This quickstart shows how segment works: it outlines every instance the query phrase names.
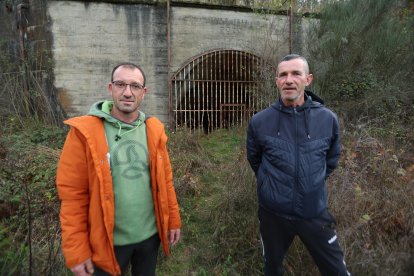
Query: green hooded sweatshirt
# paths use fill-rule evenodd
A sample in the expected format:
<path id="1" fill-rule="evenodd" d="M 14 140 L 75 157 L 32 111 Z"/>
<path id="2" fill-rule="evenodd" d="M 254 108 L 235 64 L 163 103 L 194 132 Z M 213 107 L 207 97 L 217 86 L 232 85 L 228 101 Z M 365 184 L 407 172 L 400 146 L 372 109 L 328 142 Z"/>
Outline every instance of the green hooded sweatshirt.
<path id="1" fill-rule="evenodd" d="M 115 210 L 114 244 L 118 246 L 131 244 L 140 242 L 148 238 L 157 233 L 156 221 L 150 183 L 149 159 L 147 143 L 145 119 L 145 114 L 140 111 L 140 115 L 138 119 L 131 124 L 118 120 L 110 115 L 113 105 L 113 101 L 102 101 L 94 104 L 91 108 L 89 114 L 103 119 L 105 132 L 107 141 L 110 151 L 109 155 L 114 192 Z"/>

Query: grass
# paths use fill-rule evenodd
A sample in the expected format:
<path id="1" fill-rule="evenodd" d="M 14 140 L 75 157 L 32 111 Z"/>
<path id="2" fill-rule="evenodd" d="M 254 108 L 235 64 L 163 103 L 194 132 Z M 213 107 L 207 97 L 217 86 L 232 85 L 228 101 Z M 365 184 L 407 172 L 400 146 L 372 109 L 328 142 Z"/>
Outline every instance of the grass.
<path id="1" fill-rule="evenodd" d="M 169 148 L 183 224 L 181 242 L 172 249 L 172 257 L 166 258 L 160 253 L 157 275 L 262 275 L 263 269 L 258 229 L 256 187 L 254 176 L 245 158 L 245 129 L 219 130 L 209 135 L 199 134 L 190 134 L 180 130 L 169 134 Z M 355 275 L 409 275 L 413 268 L 414 232 L 414 162 L 410 142 L 401 143 L 381 132 L 384 136 L 375 136 L 379 130 L 367 127 L 362 130 L 350 125 L 344 125 L 342 139 L 342 154 L 340 165 L 328 181 L 330 209 L 337 219 L 338 225 L 337 229 L 350 271 Z M 28 274 L 30 266 L 33 275 L 68 275 L 60 249 L 60 233 L 58 219 L 59 204 L 54 185 L 56 164 L 65 136 L 64 130 L 28 122 L 22 125 L 11 119 L 1 121 L 3 130 L 0 134 L 0 275 Z M 307 251 L 299 241 L 295 239 L 285 259 L 286 275 L 318 275 L 317 269 Z"/>
<path id="2" fill-rule="evenodd" d="M 337 229 L 350 271 L 355 275 L 409 275 L 414 265 L 413 259 L 414 237 L 414 218 L 413 161 L 410 157 L 410 142 L 399 144 L 390 136 L 374 137 L 378 129 L 366 127 L 362 132 L 357 126 L 345 125 L 342 136 L 342 156 L 339 166 L 328 181 L 329 207 L 338 222 Z M 197 139 L 200 152 L 194 151 L 193 155 L 204 160 L 204 169 L 187 167 L 191 186 L 197 187 L 198 192 L 195 197 L 188 197 L 179 193 L 185 220 L 183 228 L 184 237 L 181 244 L 176 248 L 172 257 L 161 261 L 158 271 L 160 275 L 261 275 L 263 271 L 258 229 L 255 180 L 245 158 L 244 143 L 244 130 L 230 132 L 220 131 L 207 136 L 193 136 L 189 139 L 194 143 Z M 318 271 L 309 254 L 299 239 L 295 239 L 285 259 L 286 275 L 318 275 Z M 171 154 L 178 154 L 177 160 L 183 159 L 179 156 L 180 150 L 176 150 Z M 180 162 L 174 165 L 180 167 Z M 189 158 L 187 151 L 184 155 Z"/>
<path id="3" fill-rule="evenodd" d="M 229 168 L 233 165 L 237 155 L 244 142 L 244 134 L 239 130 L 228 131 L 220 130 L 211 135 L 190 134 L 180 132 L 170 135 L 170 152 L 176 183 L 177 196 L 180 202 L 183 225 L 181 242 L 173 251 L 172 257 L 166 259 L 161 256 L 160 266 L 157 271 L 159 275 L 208 275 L 217 274 L 217 257 L 222 249 L 216 242 L 213 234 L 216 230 L 214 210 L 222 199 L 222 195 L 226 189 L 226 181 Z M 186 185 L 192 187 L 190 193 L 188 188 L 181 188 Z M 181 171 L 183 167 L 187 168 L 185 173 Z"/>
<path id="4" fill-rule="evenodd" d="M 0 217 L 0 242 L 2 249 L 0 253 L 0 275 L 39 274 L 55 274 L 56 268 L 61 272 L 63 263 L 60 251 L 60 234 L 58 214 L 59 206 L 54 182 L 56 171 L 56 164 L 64 138 L 64 131 L 60 129 L 38 124 L 31 121 L 20 124 L 12 117 L 3 122 L 3 131 L 0 136 Z"/>

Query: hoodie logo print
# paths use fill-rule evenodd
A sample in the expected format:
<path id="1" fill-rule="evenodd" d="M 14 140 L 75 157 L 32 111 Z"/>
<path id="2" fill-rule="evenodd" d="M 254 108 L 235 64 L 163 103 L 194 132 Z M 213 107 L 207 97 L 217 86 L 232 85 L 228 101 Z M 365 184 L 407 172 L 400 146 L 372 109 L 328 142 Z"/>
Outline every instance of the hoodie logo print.
<path id="1" fill-rule="evenodd" d="M 146 151 L 145 147 L 141 144 L 133 140 L 127 140 L 120 143 L 119 144 L 114 151 L 112 159 L 112 165 L 120 170 L 121 176 L 127 179 L 135 179 L 139 178 L 143 175 L 143 171 L 148 170 L 148 159 L 147 155 L 140 156 L 139 152 L 144 154 Z"/>

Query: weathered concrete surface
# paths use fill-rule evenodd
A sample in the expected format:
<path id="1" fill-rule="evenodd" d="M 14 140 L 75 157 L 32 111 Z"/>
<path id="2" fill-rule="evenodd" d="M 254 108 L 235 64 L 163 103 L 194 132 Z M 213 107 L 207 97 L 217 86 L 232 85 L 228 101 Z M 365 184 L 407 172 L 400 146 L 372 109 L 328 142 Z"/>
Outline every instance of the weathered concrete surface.
<path id="1" fill-rule="evenodd" d="M 105 97 L 108 98 L 107 85 L 110 80 L 110 73 L 113 66 L 122 61 L 129 61 L 139 64 L 146 74 L 149 91 L 142 108 L 145 113 L 159 117 L 162 121 L 167 122 L 168 116 L 168 56 L 167 33 L 167 10 L 165 5 L 128 4 L 121 5 L 110 3 L 84 3 L 76 1 L 54 1 L 47 4 L 53 36 L 53 45 L 52 49 L 54 62 L 55 84 L 59 91 L 60 101 L 65 111 L 70 116 L 86 113 L 92 103 Z M 263 16 L 250 12 L 232 11 L 183 7 L 171 7 L 171 74 L 175 73 L 187 60 L 204 52 L 220 48 L 248 51 L 271 60 L 288 52 L 288 19 L 284 16 Z"/>
<path id="2" fill-rule="evenodd" d="M 285 0 L 284 3 L 281 7 L 276 1 L 264 0 L 170 0 L 170 5 L 181 6 L 207 6 L 215 8 L 224 8 L 257 9 L 268 9 L 287 10 L 289 6 L 290 2 Z M 111 3 L 118 4 L 146 4 L 163 5 L 167 3 L 167 0 L 100 0 L 99 2 Z M 78 1 L 85 2 L 89 2 L 80 0 Z"/>
<path id="3" fill-rule="evenodd" d="M 185 8 L 181 7 L 172 9 L 171 43 L 172 55 L 172 72 L 176 72 L 188 59 L 214 49 L 232 49 L 251 52 L 261 57 L 272 59 L 286 53 L 288 46 L 288 18 L 284 16 L 264 16 L 248 12 L 203 9 Z"/>
<path id="4" fill-rule="evenodd" d="M 59 89 L 62 103 L 69 116 L 77 115 L 87 112 L 92 103 L 103 98 L 110 98 L 106 88 L 110 80 L 110 74 L 113 67 L 119 62 L 130 61 L 140 65 L 146 74 L 149 93 L 145 100 L 144 111 L 152 115 L 159 115 L 163 121 L 167 113 L 166 106 L 168 95 L 166 88 L 167 66 L 166 27 L 165 23 L 166 9 L 161 6 L 137 5 L 119 5 L 100 3 L 92 3 L 85 5 L 79 2 L 63 1 L 58 1 L 49 3 L 49 12 L 52 23 L 52 30 L 54 38 L 53 55 L 55 66 L 55 86 Z"/>

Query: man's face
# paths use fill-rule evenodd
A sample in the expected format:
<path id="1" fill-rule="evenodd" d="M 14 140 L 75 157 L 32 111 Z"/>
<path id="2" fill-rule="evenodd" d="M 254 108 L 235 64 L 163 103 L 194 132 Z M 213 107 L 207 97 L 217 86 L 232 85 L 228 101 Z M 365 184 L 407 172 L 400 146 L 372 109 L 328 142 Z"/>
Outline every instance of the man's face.
<path id="1" fill-rule="evenodd" d="M 111 114 L 115 117 L 122 120 L 127 121 L 132 118 L 136 119 L 138 115 L 141 102 L 142 102 L 147 91 L 147 88 L 143 86 L 144 78 L 141 72 L 136 68 L 130 68 L 121 66 L 114 72 L 113 79 L 113 83 L 109 83 L 108 88 L 109 92 L 113 98 L 114 104 Z"/>
<path id="2" fill-rule="evenodd" d="M 286 61 L 282 61 L 278 66 L 278 73 L 276 79 L 276 84 L 280 92 L 283 103 L 287 106 L 301 106 L 304 102 L 304 93 L 305 87 L 311 83 L 313 78 L 312 74 L 308 74 L 308 69 L 305 62 L 301 59 L 297 58 L 298 59 L 294 59 Z"/>

